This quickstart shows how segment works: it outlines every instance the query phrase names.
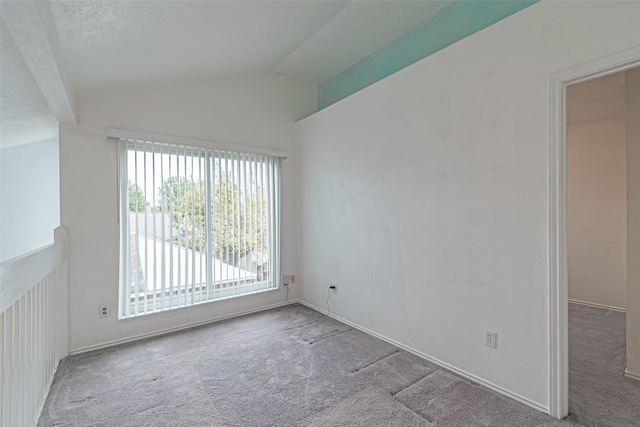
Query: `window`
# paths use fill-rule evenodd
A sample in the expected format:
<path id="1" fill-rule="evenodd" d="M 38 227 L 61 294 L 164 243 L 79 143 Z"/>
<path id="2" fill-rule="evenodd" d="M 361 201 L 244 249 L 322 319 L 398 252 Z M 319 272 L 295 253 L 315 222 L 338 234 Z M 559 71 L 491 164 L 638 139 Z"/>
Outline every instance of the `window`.
<path id="1" fill-rule="evenodd" d="M 123 318 L 275 289 L 278 285 L 279 265 L 280 157 L 161 142 L 120 139 L 120 296 L 119 318 Z"/>

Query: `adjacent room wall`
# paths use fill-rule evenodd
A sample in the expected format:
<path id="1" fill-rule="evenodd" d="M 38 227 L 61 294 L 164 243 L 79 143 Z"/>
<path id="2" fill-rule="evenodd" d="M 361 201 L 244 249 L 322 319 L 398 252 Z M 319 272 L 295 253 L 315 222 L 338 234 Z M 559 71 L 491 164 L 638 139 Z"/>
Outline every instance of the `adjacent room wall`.
<path id="1" fill-rule="evenodd" d="M 569 286 L 569 299 L 625 310 L 627 285 L 626 274 L 626 223 L 627 219 L 626 194 L 626 139 L 625 116 L 613 119 L 570 125 L 567 130 L 567 180 L 568 194 L 567 215 Z"/>
<path id="2" fill-rule="evenodd" d="M 549 287 L 547 169 L 548 152 L 549 82 L 551 74 L 640 44 L 636 17 L 640 15 L 640 2 L 540 2 L 381 81 L 304 120 L 296 125 L 299 151 L 298 171 L 299 269 L 304 286 L 302 299 L 326 311 L 328 295 L 331 313 L 452 366 L 544 411 L 548 408 L 548 295 Z M 485 329 L 498 332 L 497 350 L 484 345 Z M 329 283 L 337 284 L 338 294 L 328 294 Z"/>
<path id="3" fill-rule="evenodd" d="M 52 243 L 54 239 L 54 229 L 60 225 L 60 202 L 58 140 L 50 140 L 11 147 L 0 150 L 0 216 L 0 262 L 17 257 Z"/>
<path id="4" fill-rule="evenodd" d="M 274 305 L 285 301 L 284 291 L 279 290 L 159 313 L 121 321 L 117 320 L 118 282 L 118 251 L 116 143 L 105 138 L 105 128 L 110 127 L 287 150 L 292 154 L 283 164 L 282 274 L 294 274 L 297 263 L 295 227 L 293 127 L 294 121 L 314 111 L 317 100 L 315 87 L 275 75 L 270 75 L 224 80 L 213 83 L 83 100 L 78 103 L 79 126 L 62 126 L 60 139 L 62 216 L 62 223 L 68 227 L 71 242 L 70 285 L 70 351 L 74 352 L 153 333 Z M 98 318 L 98 306 L 103 303 L 111 306 L 111 317 Z M 293 285 L 290 298 L 296 298 L 297 285 Z"/>
<path id="5" fill-rule="evenodd" d="M 640 67 L 626 72 L 627 149 L 628 221 L 628 249 L 627 256 L 630 261 L 627 265 L 627 277 L 628 281 L 627 290 L 627 364 L 626 373 L 640 380 L 640 263 L 636 261 L 640 258 Z"/>

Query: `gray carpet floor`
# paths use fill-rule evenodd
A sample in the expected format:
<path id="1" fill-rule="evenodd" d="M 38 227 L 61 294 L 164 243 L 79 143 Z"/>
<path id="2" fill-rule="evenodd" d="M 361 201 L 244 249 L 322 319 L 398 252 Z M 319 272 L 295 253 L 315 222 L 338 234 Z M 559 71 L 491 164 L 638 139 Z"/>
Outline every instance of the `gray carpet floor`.
<path id="1" fill-rule="evenodd" d="M 569 393 L 570 413 L 567 419 L 586 426 L 606 426 L 625 427 L 640 426 L 640 381 L 634 380 L 624 377 L 626 353 L 626 317 L 624 313 L 576 304 L 569 304 Z"/>
<path id="2" fill-rule="evenodd" d="M 295 304 L 167 335 L 66 358 L 59 368 L 39 421 L 38 426 L 366 426 L 545 426 L 576 425 L 573 420 L 559 421 L 466 380 L 433 364 L 303 306 Z"/>

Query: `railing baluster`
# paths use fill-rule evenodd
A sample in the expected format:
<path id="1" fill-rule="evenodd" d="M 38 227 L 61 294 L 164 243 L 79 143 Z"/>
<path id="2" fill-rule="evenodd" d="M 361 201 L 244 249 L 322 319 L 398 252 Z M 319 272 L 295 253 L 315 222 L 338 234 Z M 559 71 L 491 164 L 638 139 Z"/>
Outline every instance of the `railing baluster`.
<path id="1" fill-rule="evenodd" d="M 36 424 L 54 376 L 60 358 L 66 356 L 66 307 L 56 303 L 56 292 L 63 291 L 66 296 L 66 232 L 61 226 L 56 232 L 56 243 L 18 259 L 0 264 L 0 278 L 12 278 L 2 287 L 8 291 L 0 296 L 0 426 L 32 426 Z M 63 338 L 59 340 L 55 339 L 58 333 Z"/>

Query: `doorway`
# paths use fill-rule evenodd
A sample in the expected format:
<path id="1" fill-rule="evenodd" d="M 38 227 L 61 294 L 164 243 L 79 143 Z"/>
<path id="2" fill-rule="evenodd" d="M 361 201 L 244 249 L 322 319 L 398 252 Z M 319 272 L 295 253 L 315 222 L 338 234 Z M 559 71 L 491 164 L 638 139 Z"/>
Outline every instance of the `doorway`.
<path id="1" fill-rule="evenodd" d="M 600 425 L 605 422 L 615 425 L 624 425 L 640 416 L 640 412 L 633 402 L 640 401 L 640 386 L 636 387 L 624 378 L 626 356 L 627 254 L 627 205 L 626 70 L 567 86 L 566 92 L 567 204 L 567 229 L 569 360 L 569 420 L 586 425 Z"/>
<path id="2" fill-rule="evenodd" d="M 640 66 L 640 46 L 632 49 L 604 58 L 552 75 L 550 83 L 550 128 L 548 165 L 549 225 L 549 404 L 550 414 L 563 419 L 569 412 L 568 329 L 568 303 L 569 299 L 568 280 L 567 173 L 567 88 L 572 85 L 621 72 Z"/>
<path id="3" fill-rule="evenodd" d="M 626 71 L 615 73 L 567 86 L 566 109 L 567 178 L 568 298 L 571 303 L 618 311 L 626 311 L 626 220 L 627 212 L 626 189 Z"/>

